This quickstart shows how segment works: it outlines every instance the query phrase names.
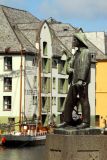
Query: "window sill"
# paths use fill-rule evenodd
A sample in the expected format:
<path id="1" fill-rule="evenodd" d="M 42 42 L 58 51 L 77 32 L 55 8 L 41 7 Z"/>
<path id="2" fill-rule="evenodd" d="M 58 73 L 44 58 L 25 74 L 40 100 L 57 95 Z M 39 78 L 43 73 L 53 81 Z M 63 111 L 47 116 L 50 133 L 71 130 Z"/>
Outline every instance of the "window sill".
<path id="1" fill-rule="evenodd" d="M 49 72 L 45 70 L 43 70 L 43 73 L 48 74 Z"/>
<path id="2" fill-rule="evenodd" d="M 10 69 L 5 70 L 4 68 L 4 72 L 12 71 L 14 70 Z"/>
<path id="3" fill-rule="evenodd" d="M 12 92 L 12 90 L 4 90 L 4 92 Z"/>
<path id="4" fill-rule="evenodd" d="M 65 75 L 67 74 L 64 72 L 58 72 L 58 74 Z"/>
<path id="5" fill-rule="evenodd" d="M 5 109 L 2 111 L 11 111 L 11 109 Z"/>

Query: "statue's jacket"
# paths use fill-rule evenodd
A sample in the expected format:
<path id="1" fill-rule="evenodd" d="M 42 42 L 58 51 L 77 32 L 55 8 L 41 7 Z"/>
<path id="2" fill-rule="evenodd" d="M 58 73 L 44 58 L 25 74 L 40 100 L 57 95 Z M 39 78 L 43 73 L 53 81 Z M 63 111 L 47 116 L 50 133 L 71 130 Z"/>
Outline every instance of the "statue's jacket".
<path id="1" fill-rule="evenodd" d="M 87 83 L 87 85 L 90 81 L 90 72 L 91 58 L 91 54 L 90 54 L 88 49 L 84 48 L 80 48 L 80 50 L 77 50 L 77 51 L 73 57 L 72 56 L 68 64 L 68 72 L 70 77 L 69 77 L 73 84 L 74 84 L 79 80 L 81 80 Z"/>

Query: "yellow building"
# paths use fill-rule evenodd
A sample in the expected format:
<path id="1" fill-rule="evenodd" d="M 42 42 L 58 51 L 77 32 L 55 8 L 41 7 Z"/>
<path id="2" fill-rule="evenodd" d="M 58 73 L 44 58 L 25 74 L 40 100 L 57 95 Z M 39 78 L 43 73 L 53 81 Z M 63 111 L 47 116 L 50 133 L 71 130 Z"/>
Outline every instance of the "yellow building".
<path id="1" fill-rule="evenodd" d="M 105 121 L 107 124 L 107 60 L 103 60 L 96 63 L 96 125 L 102 127 L 106 126 L 105 125 Z"/>

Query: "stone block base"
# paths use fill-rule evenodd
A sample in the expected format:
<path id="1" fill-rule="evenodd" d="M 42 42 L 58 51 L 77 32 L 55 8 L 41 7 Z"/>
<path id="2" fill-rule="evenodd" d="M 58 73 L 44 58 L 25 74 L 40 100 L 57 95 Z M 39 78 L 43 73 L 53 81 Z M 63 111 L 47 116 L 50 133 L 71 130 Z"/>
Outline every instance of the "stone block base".
<path id="1" fill-rule="evenodd" d="M 47 134 L 46 145 L 46 156 L 47 154 L 46 160 L 107 160 L 107 135 L 73 135 L 49 134 L 48 136 Z"/>

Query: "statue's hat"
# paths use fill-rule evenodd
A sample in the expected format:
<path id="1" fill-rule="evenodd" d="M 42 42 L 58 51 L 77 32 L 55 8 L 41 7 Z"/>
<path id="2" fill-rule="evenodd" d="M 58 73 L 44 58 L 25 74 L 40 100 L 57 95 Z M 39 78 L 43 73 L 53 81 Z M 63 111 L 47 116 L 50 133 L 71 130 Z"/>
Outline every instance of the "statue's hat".
<path id="1" fill-rule="evenodd" d="M 87 47 L 88 47 L 86 35 L 84 33 L 80 32 L 79 33 L 75 33 L 74 36 Z"/>

